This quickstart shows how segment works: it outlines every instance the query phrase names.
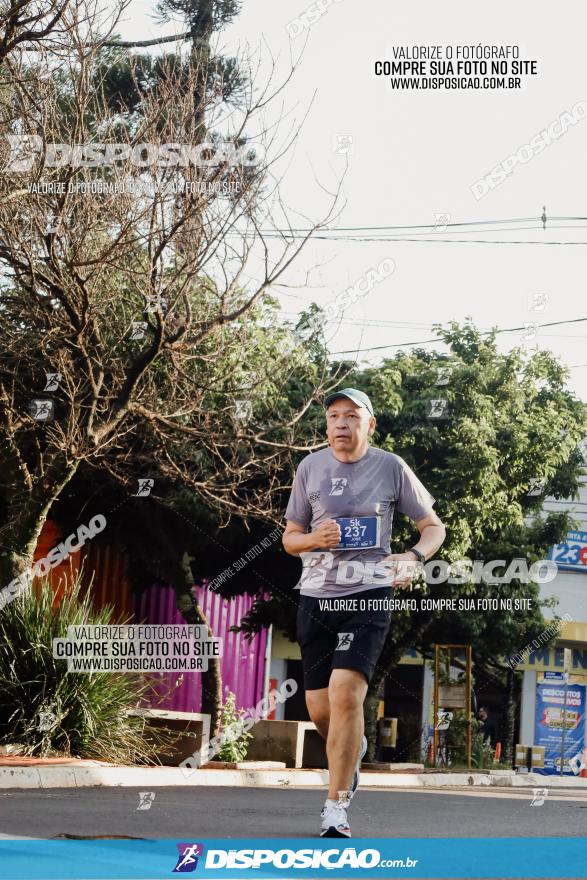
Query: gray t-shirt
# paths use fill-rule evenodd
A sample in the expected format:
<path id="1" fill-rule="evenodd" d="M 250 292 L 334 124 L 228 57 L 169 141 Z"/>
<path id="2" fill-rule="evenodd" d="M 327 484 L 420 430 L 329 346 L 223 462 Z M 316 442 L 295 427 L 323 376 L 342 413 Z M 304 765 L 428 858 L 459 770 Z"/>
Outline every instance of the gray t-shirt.
<path id="1" fill-rule="evenodd" d="M 393 513 L 395 509 L 417 521 L 431 512 L 435 500 L 402 458 L 392 453 L 371 446 L 360 460 L 348 463 L 339 461 L 329 447 L 306 456 L 298 466 L 286 512 L 286 519 L 312 531 L 325 520 L 344 518 L 341 528 L 345 540 L 359 544 L 370 539 L 373 546 L 345 549 L 318 550 L 301 554 L 303 565 L 302 575 L 296 587 L 303 595 L 326 598 L 354 594 L 380 586 L 388 586 L 393 582 L 388 566 L 378 564 L 390 553 Z"/>

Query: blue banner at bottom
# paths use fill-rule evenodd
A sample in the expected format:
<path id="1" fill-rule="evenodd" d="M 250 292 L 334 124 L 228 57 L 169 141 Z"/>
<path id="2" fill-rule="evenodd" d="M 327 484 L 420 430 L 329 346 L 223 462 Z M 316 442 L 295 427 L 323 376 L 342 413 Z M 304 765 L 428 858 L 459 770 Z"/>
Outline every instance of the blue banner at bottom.
<path id="1" fill-rule="evenodd" d="M 168 880 L 181 874 L 196 878 L 241 878 L 282 878 L 335 878 L 358 877 L 369 878 L 468 878 L 587 878 L 587 841 L 583 838 L 488 838 L 332 839 L 307 838 L 156 840 L 0 840 L 0 875 L 3 880 L 161 880 Z"/>

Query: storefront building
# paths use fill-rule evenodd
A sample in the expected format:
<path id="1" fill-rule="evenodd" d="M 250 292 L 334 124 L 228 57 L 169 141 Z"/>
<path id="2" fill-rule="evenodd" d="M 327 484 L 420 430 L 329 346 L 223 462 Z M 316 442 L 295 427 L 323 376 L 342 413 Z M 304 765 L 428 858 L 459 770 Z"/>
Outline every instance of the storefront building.
<path id="1" fill-rule="evenodd" d="M 552 638 L 537 646 L 528 646 L 527 656 L 515 668 L 523 671 L 520 726 L 520 742 L 525 745 L 542 745 L 545 749 L 545 767 L 543 773 L 560 773 L 560 759 L 562 747 L 562 723 L 565 701 L 564 647 L 570 649 L 570 664 L 566 700 L 565 764 L 564 773 L 570 775 L 578 773 L 583 750 L 587 744 L 585 717 L 587 686 L 587 478 L 585 478 L 578 499 L 573 501 L 547 500 L 544 511 L 570 510 L 578 526 L 568 533 L 565 541 L 551 549 L 549 556 L 558 566 L 556 577 L 550 582 L 541 585 L 541 597 L 557 599 L 556 608 L 543 611 L 548 624 L 552 623 L 555 614 L 561 621 L 560 630 Z"/>

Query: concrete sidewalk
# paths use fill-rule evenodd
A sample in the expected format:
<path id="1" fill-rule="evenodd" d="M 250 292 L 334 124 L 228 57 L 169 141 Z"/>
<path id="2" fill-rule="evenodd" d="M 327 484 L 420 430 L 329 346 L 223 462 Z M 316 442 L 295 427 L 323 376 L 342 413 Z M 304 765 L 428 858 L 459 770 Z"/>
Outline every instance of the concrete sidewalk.
<path id="1" fill-rule="evenodd" d="M 143 787 L 148 790 L 154 787 L 169 786 L 286 787 L 324 787 L 328 782 L 327 770 L 305 769 L 289 769 L 272 766 L 242 767 L 235 769 L 206 768 L 193 770 L 176 767 L 152 767 L 113 765 L 105 762 L 63 758 L 35 759 L 12 756 L 0 758 L 0 790 L 98 787 Z M 484 786 L 522 788 L 534 787 L 551 788 L 572 788 L 587 791 L 587 778 L 518 774 L 510 771 L 434 772 L 394 772 L 362 770 L 361 777 L 361 788 L 467 788 Z"/>

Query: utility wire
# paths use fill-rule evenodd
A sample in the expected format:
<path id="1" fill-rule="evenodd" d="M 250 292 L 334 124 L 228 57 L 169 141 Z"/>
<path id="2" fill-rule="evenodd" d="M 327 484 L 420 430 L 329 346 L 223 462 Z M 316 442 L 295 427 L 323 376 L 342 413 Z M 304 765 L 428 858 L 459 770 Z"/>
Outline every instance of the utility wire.
<path id="1" fill-rule="evenodd" d="M 587 245 L 587 241 L 574 241 L 552 240 L 543 241 L 537 240 L 474 239 L 426 238 L 391 237 L 383 238 L 363 237 L 359 238 L 313 235 L 310 240 L 340 241 L 351 242 L 393 243 L 397 242 L 418 243 L 443 243 L 476 244 L 517 245 L 525 245 L 580 246 Z M 266 234 L 265 239 L 289 238 L 301 240 L 305 236 L 283 236 Z"/>
<path id="2" fill-rule="evenodd" d="M 434 237 L 435 238 L 410 238 L 393 231 L 420 230 L 433 230 L 441 226 L 443 233 L 447 230 L 455 234 L 472 233 L 479 227 L 488 226 L 494 227 L 506 224 L 535 222 L 536 226 L 522 226 L 503 229 L 508 232 L 530 229 L 545 229 L 548 223 L 549 229 L 562 228 L 583 228 L 583 224 L 579 226 L 557 225 L 552 221 L 573 221 L 580 224 L 587 219 L 581 216 L 555 216 L 549 217 L 537 216 L 522 218 L 505 218 L 493 220 L 467 221 L 456 223 L 445 223 L 437 221 L 427 224 L 410 224 L 398 225 L 341 227 L 325 231 L 325 234 L 312 234 L 313 238 L 319 240 L 374 242 L 392 242 L 465 243 L 496 244 L 530 244 L 565 245 L 583 245 L 587 243 L 583 241 L 578 242 L 566 241 L 497 240 L 481 239 L 471 240 Z M 298 228 L 292 227 L 287 229 L 276 229 L 260 230 L 261 234 L 267 238 L 289 238 L 293 240 L 304 238 L 311 232 L 311 228 Z M 356 234 L 365 232 L 375 233 L 376 237 Z M 414 232 L 415 235 L 426 234 Z"/>
<path id="3" fill-rule="evenodd" d="M 392 348 L 406 347 L 427 344 L 440 341 L 439 337 L 432 339 L 376 346 L 370 346 L 359 350 L 355 349 L 350 349 L 334 352 L 330 354 L 336 354 L 359 353 L 366 351 L 378 350 Z M 544 327 L 583 322 L 587 321 L 587 317 L 551 322 L 546 322 L 542 324 L 538 324 L 537 327 Z M 514 332 L 528 329 L 526 325 L 508 328 L 498 328 L 495 332 L 500 333 Z M 487 331 L 488 334 L 494 331 Z"/>
<path id="4" fill-rule="evenodd" d="M 434 229 L 441 225 L 444 229 L 468 226 L 491 225 L 496 225 L 508 223 L 517 223 L 536 222 L 543 226 L 543 222 L 540 216 L 531 217 L 473 221 L 466 221 L 455 223 L 437 221 L 429 224 L 414 224 L 375 226 L 363 226 L 337 227 L 329 230 L 336 233 L 345 232 L 353 232 L 425 229 Z M 288 229 L 278 230 L 272 229 L 259 231 L 268 234 L 273 232 L 309 234 L 312 228 L 303 228 L 289 227 Z M 587 217 L 577 216 L 548 216 L 547 221 L 549 226 L 551 221 L 567 220 L 578 221 L 587 221 Z"/>
<path id="5" fill-rule="evenodd" d="M 414 235 L 426 235 L 415 230 L 436 230 L 458 234 L 480 231 L 479 227 L 490 226 L 487 232 L 494 231 L 497 226 L 504 226 L 503 232 L 511 232 L 529 229 L 539 230 L 552 229 L 573 229 L 584 228 L 584 222 L 587 217 L 573 216 L 557 216 L 547 217 L 543 214 L 540 216 L 503 218 L 495 220 L 468 220 L 457 223 L 437 221 L 433 223 L 425 223 L 379 226 L 342 226 L 335 229 L 328 229 L 321 233 L 313 233 L 312 238 L 324 241 L 395 242 L 418 242 L 452 244 L 487 244 L 576 245 L 586 245 L 585 241 L 518 240 L 510 241 L 506 239 L 460 239 L 435 237 L 431 238 L 418 238 L 405 236 L 404 232 L 411 230 Z M 259 232 L 266 238 L 282 238 L 294 240 L 304 238 L 313 231 L 309 227 L 290 227 L 286 229 L 263 229 Z M 513 223 L 535 223 L 535 226 L 506 227 Z M 556 221 L 573 221 L 574 225 L 557 224 Z M 366 232 L 375 233 L 371 236 L 360 234 Z"/>

